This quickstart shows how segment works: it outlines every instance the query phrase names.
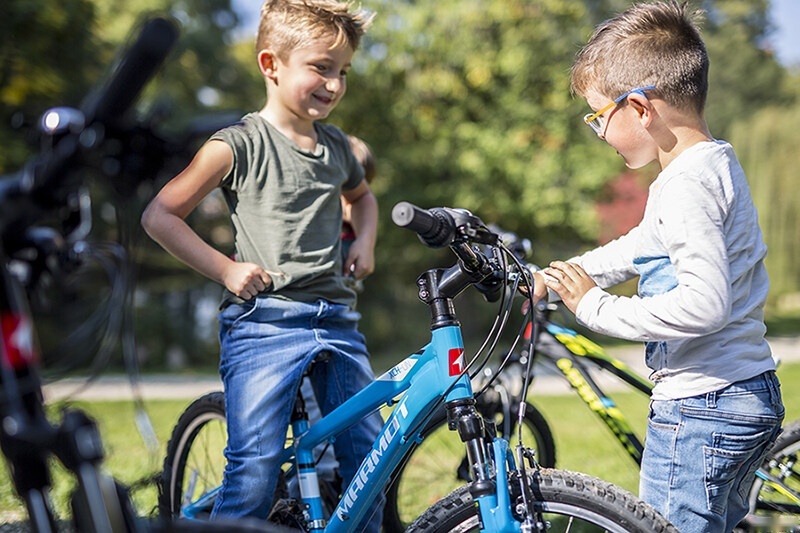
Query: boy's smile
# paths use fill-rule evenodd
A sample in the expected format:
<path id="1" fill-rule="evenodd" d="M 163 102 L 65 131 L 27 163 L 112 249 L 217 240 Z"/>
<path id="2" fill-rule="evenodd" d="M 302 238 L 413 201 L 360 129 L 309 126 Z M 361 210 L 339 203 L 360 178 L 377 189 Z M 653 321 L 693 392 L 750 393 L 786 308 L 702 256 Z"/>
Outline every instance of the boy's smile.
<path id="1" fill-rule="evenodd" d="M 279 122 L 298 122 L 311 124 L 315 121 L 326 118 L 339 102 L 346 91 L 346 77 L 354 51 L 348 45 L 331 48 L 329 40 L 324 40 L 292 51 L 283 59 L 263 50 L 259 55 L 259 61 L 268 83 L 268 99 L 265 111 Z"/>

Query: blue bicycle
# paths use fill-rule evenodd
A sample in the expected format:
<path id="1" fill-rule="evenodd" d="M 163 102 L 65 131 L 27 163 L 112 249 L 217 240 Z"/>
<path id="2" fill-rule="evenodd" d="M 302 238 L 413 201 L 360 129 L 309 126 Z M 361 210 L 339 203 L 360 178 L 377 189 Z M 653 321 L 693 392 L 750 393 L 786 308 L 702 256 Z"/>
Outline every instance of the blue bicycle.
<path id="1" fill-rule="evenodd" d="M 471 482 L 433 505 L 409 527 L 409 531 L 432 532 L 471 531 L 501 532 L 566 531 L 656 532 L 676 530 L 653 509 L 628 492 L 606 482 L 582 474 L 539 467 L 532 451 L 523 445 L 521 430 L 518 444 L 512 448 L 506 439 L 498 437 L 493 421 L 484 419 L 476 409 L 469 373 L 486 362 L 511 313 L 511 297 L 521 284 L 531 285 L 530 273 L 479 218 L 462 209 L 440 208 L 424 210 L 404 202 L 396 205 L 391 215 L 396 224 L 416 232 L 424 244 L 437 248 L 448 246 L 459 260 L 450 268 L 429 270 L 416 280 L 420 298 L 431 310 L 431 343 L 399 363 L 345 403 L 310 427 L 299 395 L 282 459 L 285 464 L 270 520 L 305 531 L 330 533 L 354 530 L 363 519 L 372 501 L 389 485 L 414 447 L 424 439 L 429 422 L 444 405 L 450 429 L 456 430 L 466 448 Z M 160 506 L 163 514 L 197 520 L 207 517 L 218 491 L 224 466 L 225 410 L 221 391 L 196 399 L 184 412 L 173 431 L 164 465 Z M 373 448 L 348 487 L 317 475 L 314 452 L 356 421 L 385 406 L 393 408 Z M 500 301 L 500 313 L 485 343 L 475 356 L 467 359 L 453 299 L 473 285 L 491 301 Z M 299 486 L 299 496 L 292 493 L 291 486 Z"/>

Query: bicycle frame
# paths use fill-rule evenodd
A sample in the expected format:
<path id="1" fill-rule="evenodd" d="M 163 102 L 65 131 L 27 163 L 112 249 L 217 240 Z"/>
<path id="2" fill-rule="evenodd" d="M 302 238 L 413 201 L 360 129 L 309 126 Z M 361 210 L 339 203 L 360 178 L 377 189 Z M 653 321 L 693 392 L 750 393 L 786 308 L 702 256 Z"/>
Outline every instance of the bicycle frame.
<path id="1" fill-rule="evenodd" d="M 30 453 L 28 440 L 43 441 L 54 432 L 46 419 L 41 399 L 41 382 L 35 368 L 38 358 L 35 348 L 31 318 L 26 306 L 23 291 L 5 267 L 7 258 L 2 257 L 3 266 L 0 283 L 0 319 L 2 326 L 2 359 L 0 363 L 0 413 L 7 422 L 3 424 L 0 433 L 0 445 L 9 463 L 16 466 L 12 471 L 14 484 L 18 492 L 25 500 L 31 521 L 38 530 L 55 527 L 55 522 L 47 504 L 45 492 L 50 483 L 47 465 L 38 453 Z"/>
<path id="2" fill-rule="evenodd" d="M 378 495 L 412 446 L 421 441 L 421 433 L 427 418 L 437 403 L 443 400 L 448 404 L 472 399 L 473 393 L 469 377 L 464 371 L 464 349 L 460 326 L 448 326 L 432 330 L 431 343 L 390 369 L 357 394 L 309 428 L 305 420 L 293 422 L 293 445 L 285 449 L 282 458 L 283 464 L 295 460 L 303 503 L 308 506 L 311 531 L 337 532 L 348 531 L 364 517 L 370 504 Z M 325 525 L 312 451 L 317 446 L 333 438 L 340 432 L 384 405 L 394 406 L 370 452 L 360 466 L 358 473 L 343 493 L 343 497 Z M 497 500 L 508 502 L 508 484 L 497 482 L 501 495 L 485 496 L 481 509 L 495 509 L 493 522 L 502 524 L 492 531 L 519 531 L 519 523 L 511 516 L 510 505 L 498 505 Z M 208 493 L 205 498 L 183 509 L 184 516 L 190 518 L 207 506 L 208 500 L 216 495 L 217 490 Z M 496 455 L 506 461 L 507 442 Z M 399 401 L 393 401 L 401 394 Z"/>

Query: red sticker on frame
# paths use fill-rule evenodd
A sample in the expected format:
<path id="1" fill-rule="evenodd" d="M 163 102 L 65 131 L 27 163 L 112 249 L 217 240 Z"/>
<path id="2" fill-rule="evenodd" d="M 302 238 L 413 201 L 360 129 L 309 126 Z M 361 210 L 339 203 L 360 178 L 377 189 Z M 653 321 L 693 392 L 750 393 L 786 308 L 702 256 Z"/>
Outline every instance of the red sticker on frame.
<path id="1" fill-rule="evenodd" d="M 456 348 L 450 350 L 448 354 L 449 366 L 449 376 L 457 376 L 461 374 L 464 370 L 465 366 L 464 356 L 464 352 L 463 348 Z"/>

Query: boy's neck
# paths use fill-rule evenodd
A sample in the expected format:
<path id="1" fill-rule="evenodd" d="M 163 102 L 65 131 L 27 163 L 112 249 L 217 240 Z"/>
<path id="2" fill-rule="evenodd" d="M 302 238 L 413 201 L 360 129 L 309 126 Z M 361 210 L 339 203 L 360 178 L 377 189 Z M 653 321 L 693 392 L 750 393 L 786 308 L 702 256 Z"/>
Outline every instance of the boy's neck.
<path id="1" fill-rule="evenodd" d="M 680 120 L 671 122 L 657 140 L 658 146 L 658 158 L 661 168 L 663 169 L 682 153 L 698 143 L 712 141 L 713 139 L 705 121 L 700 117 L 694 117 L 690 120 Z"/>
<path id="2" fill-rule="evenodd" d="M 284 135 L 290 139 L 302 149 L 311 151 L 315 151 L 317 143 L 317 136 L 313 121 L 299 119 L 295 116 L 290 117 L 283 114 L 277 113 L 267 105 L 258 114 L 270 123 L 274 127 Z"/>

